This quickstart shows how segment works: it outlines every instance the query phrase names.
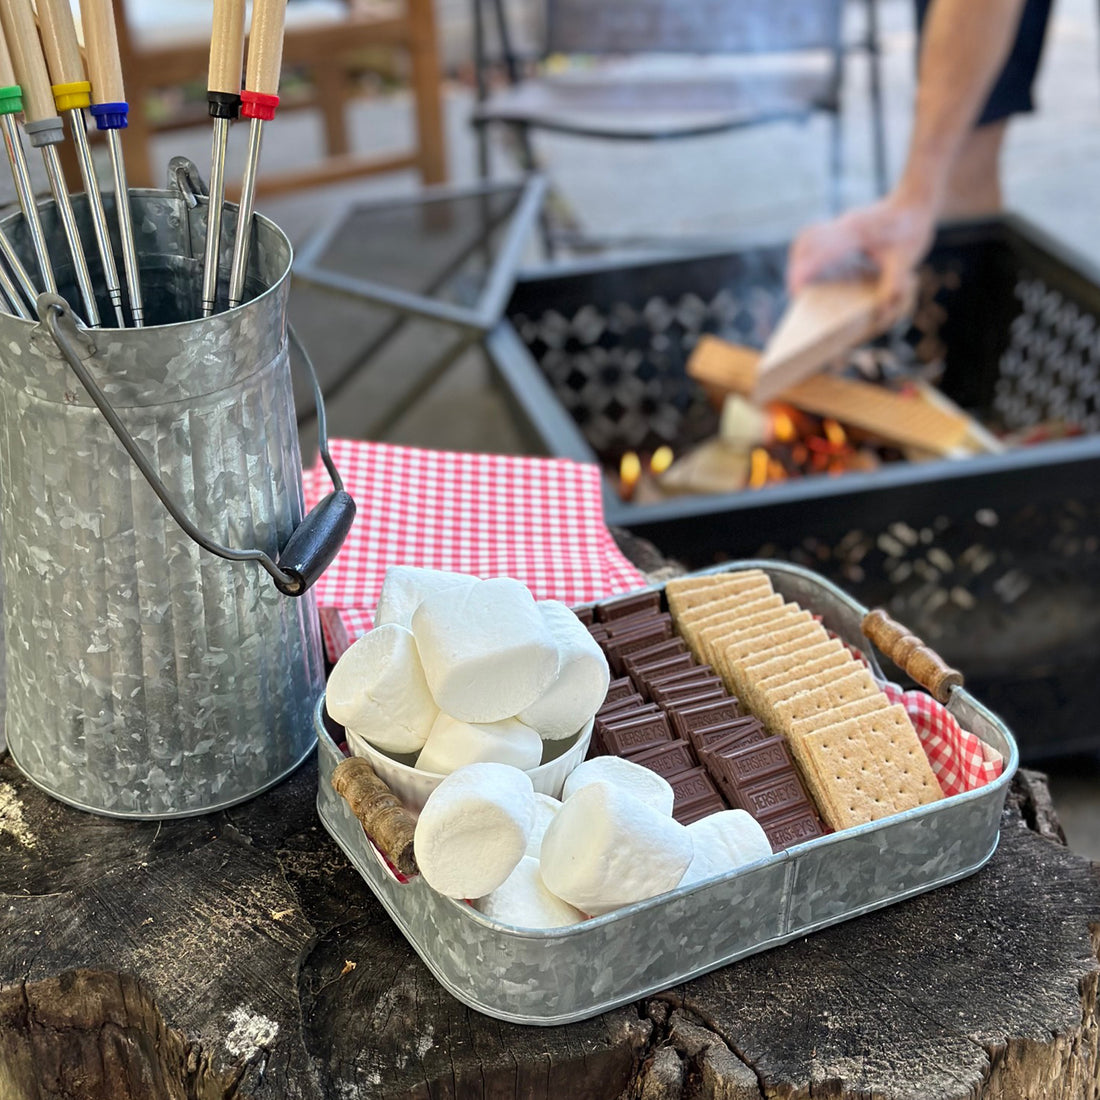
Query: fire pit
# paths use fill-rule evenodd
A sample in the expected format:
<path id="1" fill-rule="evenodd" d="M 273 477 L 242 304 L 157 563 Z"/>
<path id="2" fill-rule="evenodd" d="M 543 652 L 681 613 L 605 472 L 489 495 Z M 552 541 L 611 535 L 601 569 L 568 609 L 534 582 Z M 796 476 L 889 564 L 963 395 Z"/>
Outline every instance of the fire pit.
<path id="1" fill-rule="evenodd" d="M 791 559 L 832 577 L 867 603 L 883 605 L 965 672 L 974 691 L 1010 721 L 1028 757 L 1100 746 L 1093 719 L 1100 697 L 1100 661 L 1095 644 L 1100 618 L 1100 276 L 1022 220 L 1007 218 L 954 226 L 941 233 L 922 278 L 924 293 L 910 331 L 892 335 L 892 352 L 922 364 L 944 359 L 943 391 L 993 429 L 1042 434 L 1049 422 L 1072 425 L 1078 436 L 955 461 L 885 462 L 875 469 L 790 478 L 755 489 L 656 500 L 623 500 L 619 490 L 620 462 L 631 451 L 645 463 L 664 446 L 678 455 L 716 431 L 718 413 L 685 370 L 687 357 L 703 332 L 759 347 L 781 313 L 785 246 L 627 264 L 598 264 L 531 275 L 518 283 L 503 324 L 488 341 L 493 361 L 535 443 L 546 452 L 603 464 L 607 522 L 630 529 L 691 567 L 758 555 Z"/>

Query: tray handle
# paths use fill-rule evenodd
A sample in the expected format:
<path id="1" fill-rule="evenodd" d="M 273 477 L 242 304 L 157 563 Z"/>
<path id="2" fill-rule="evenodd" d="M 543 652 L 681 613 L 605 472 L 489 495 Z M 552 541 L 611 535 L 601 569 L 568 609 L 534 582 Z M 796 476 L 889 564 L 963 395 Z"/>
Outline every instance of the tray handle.
<path id="1" fill-rule="evenodd" d="M 871 640 L 881 652 L 916 682 L 930 691 L 936 700 L 945 705 L 953 688 L 962 686 L 963 674 L 952 668 L 934 651 L 895 620 L 884 609 L 873 609 L 864 616 L 861 625 L 862 633 Z"/>
<path id="2" fill-rule="evenodd" d="M 359 756 L 343 759 L 335 768 L 331 780 L 333 789 L 344 798 L 374 845 L 398 872 L 407 877 L 418 874 L 413 845 L 416 818 L 396 797 L 367 761 Z"/>

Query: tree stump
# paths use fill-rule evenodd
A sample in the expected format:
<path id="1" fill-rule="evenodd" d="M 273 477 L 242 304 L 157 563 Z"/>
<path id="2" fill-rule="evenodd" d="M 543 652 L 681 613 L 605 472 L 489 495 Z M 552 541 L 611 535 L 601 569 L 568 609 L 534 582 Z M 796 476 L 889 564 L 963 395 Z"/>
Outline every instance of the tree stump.
<path id="1" fill-rule="evenodd" d="M 74 811 L 45 797 L 0 756 L 0 1096 L 5 1100 L 268 1100 L 433 1097 L 645 1098 L 879 1097 L 998 1098 L 1097 1097 L 1100 883 L 1091 865 L 1027 825 L 1054 826 L 1036 802 L 1042 780 L 1027 773 L 1004 814 L 1001 846 L 988 867 L 969 879 L 740 962 L 650 999 L 566 1027 L 538 1028 L 500 1023 L 463 1007 L 439 987 L 320 825 L 313 809 L 317 771 L 309 764 L 278 788 L 234 810 L 194 820 L 159 824 L 117 822 Z"/>

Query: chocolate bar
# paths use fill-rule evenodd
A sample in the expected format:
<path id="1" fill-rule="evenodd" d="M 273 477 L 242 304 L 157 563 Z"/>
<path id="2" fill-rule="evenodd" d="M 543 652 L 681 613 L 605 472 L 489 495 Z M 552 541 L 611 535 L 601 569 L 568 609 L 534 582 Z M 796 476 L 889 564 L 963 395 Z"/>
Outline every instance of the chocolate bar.
<path id="1" fill-rule="evenodd" d="M 667 613 L 659 614 L 645 614 L 609 621 L 602 624 L 609 637 L 614 638 L 637 632 L 649 628 L 650 626 L 667 625 L 671 627 L 671 616 Z"/>
<path id="2" fill-rule="evenodd" d="M 705 767 L 700 766 L 666 777 L 673 789 L 674 795 L 673 817 L 681 823 L 685 824 L 726 808 L 726 804 Z"/>
<path id="3" fill-rule="evenodd" d="M 690 655 L 687 647 L 683 640 L 674 636 L 651 646 L 635 651 L 624 658 L 624 665 L 628 674 L 637 681 L 636 671 L 647 666 L 659 664 L 683 655 Z M 686 668 L 696 667 L 692 658 Z"/>
<path id="4" fill-rule="evenodd" d="M 640 691 L 644 691 L 650 683 L 658 682 L 665 676 L 678 672 L 690 670 L 694 665 L 694 659 L 689 652 L 684 651 L 680 654 L 644 664 L 630 673 L 631 677 L 638 686 Z M 624 657 L 624 665 L 634 654 Z M 630 672 L 628 664 L 626 671 Z"/>
<path id="5" fill-rule="evenodd" d="M 636 691 L 630 678 L 625 676 L 610 681 L 601 709 L 606 707 L 630 695 Z"/>
<path id="6" fill-rule="evenodd" d="M 633 762 L 644 766 L 666 778 L 696 767 L 698 763 L 691 748 L 686 741 L 678 740 L 667 741 L 629 751 L 623 754 Z"/>
<path id="7" fill-rule="evenodd" d="M 717 753 L 715 758 L 737 786 L 743 788 L 774 774 L 794 770 L 783 737 L 774 736 L 731 752 Z"/>
<path id="8" fill-rule="evenodd" d="M 759 718 L 751 715 L 730 721 L 721 722 L 711 726 L 705 726 L 692 730 L 689 739 L 697 753 L 727 751 L 735 751 L 766 739 L 768 734 Z"/>
<path id="9" fill-rule="evenodd" d="M 609 754 L 623 756 L 659 741 L 672 741 L 672 734 L 664 712 L 659 712 L 608 724 L 601 723 L 600 728 L 601 739 Z"/>
<path id="10" fill-rule="evenodd" d="M 593 607 L 589 605 L 572 609 L 579 620 L 587 626 L 594 623 L 594 611 Z"/>
<path id="11" fill-rule="evenodd" d="M 661 596 L 659 590 L 647 590 L 603 602 L 596 607 L 595 612 L 597 619 L 601 621 L 608 621 L 646 611 L 660 612 Z"/>
<path id="12" fill-rule="evenodd" d="M 816 814 L 808 804 L 805 808 L 761 824 L 774 852 L 777 852 L 823 835 L 827 832 Z"/>
<path id="13" fill-rule="evenodd" d="M 730 696 L 728 698 L 692 706 L 676 705 L 670 709 L 670 717 L 678 735 L 690 741 L 690 734 L 693 729 L 723 721 L 732 721 L 742 716 L 736 697 Z"/>
<path id="14" fill-rule="evenodd" d="M 630 693 L 610 702 L 605 702 L 597 713 L 597 717 L 601 717 L 613 711 L 629 708 L 651 705 L 643 696 L 632 688 Z"/>
<path id="15" fill-rule="evenodd" d="M 709 703 L 720 701 L 730 698 L 723 686 L 714 684 L 706 685 L 701 684 L 682 688 L 665 699 L 660 705 L 671 712 L 679 708 L 689 709 Z"/>
<path id="16" fill-rule="evenodd" d="M 608 639 L 603 646 L 612 669 L 620 677 L 625 671 L 622 661 L 625 656 L 664 640 L 672 635 L 672 627 L 670 622 L 654 622 L 640 630 Z"/>

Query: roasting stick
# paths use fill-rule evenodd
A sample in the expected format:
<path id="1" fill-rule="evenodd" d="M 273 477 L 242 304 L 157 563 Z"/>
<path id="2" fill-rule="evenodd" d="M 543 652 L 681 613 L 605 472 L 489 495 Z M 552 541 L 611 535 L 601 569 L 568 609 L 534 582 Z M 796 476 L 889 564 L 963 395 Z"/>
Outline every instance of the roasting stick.
<path id="1" fill-rule="evenodd" d="M 15 115 L 23 110 L 22 90 L 17 81 L 0 19 L 0 120 L 4 142 L 15 184 L 18 200 L 29 231 L 43 288 L 50 293 L 57 293 L 53 271 Z M 33 304 L 37 300 L 38 292 L 4 234 L 0 234 L 0 246 L 29 302 Z"/>
<path id="2" fill-rule="evenodd" d="M 287 0 L 255 0 L 249 40 L 245 89 L 242 95 L 242 115 L 251 120 L 246 166 L 243 178 L 230 275 L 229 306 L 233 308 L 242 303 L 251 233 L 257 172 L 259 163 L 263 122 L 273 119 L 279 102 L 278 93 Z"/>
<path id="3" fill-rule="evenodd" d="M 208 109 L 214 123 L 202 290 L 202 316 L 211 316 L 216 306 L 221 229 L 225 190 L 225 158 L 230 124 L 239 117 L 241 108 L 241 75 L 243 63 L 245 11 L 245 0 L 214 0 L 212 33 L 208 79 Z"/>
<path id="4" fill-rule="evenodd" d="M 38 0 L 37 6 L 42 41 L 50 74 L 53 80 L 52 90 L 57 111 L 68 115 L 90 211 L 94 233 L 104 272 L 105 281 L 119 327 L 125 326 L 120 282 L 86 131 L 84 109 L 90 106 L 90 84 L 86 79 L 71 9 L 67 0 Z"/>
<path id="5" fill-rule="evenodd" d="M 126 101 L 114 16 L 110 0 L 80 0 L 80 5 L 90 81 L 92 102 L 91 111 L 99 130 L 106 131 L 112 168 L 121 241 L 124 273 L 134 327 L 143 327 L 144 314 L 127 181 L 119 131 L 127 125 L 128 105 Z"/>
<path id="6" fill-rule="evenodd" d="M 73 263 L 75 277 L 88 323 L 95 327 L 101 323 L 88 267 L 56 147 L 64 138 L 64 124 L 56 113 L 45 62 L 30 0 L 0 0 L 0 13 L 16 76 L 23 93 L 24 127 L 32 145 L 38 147 L 42 154 L 51 191 Z"/>

